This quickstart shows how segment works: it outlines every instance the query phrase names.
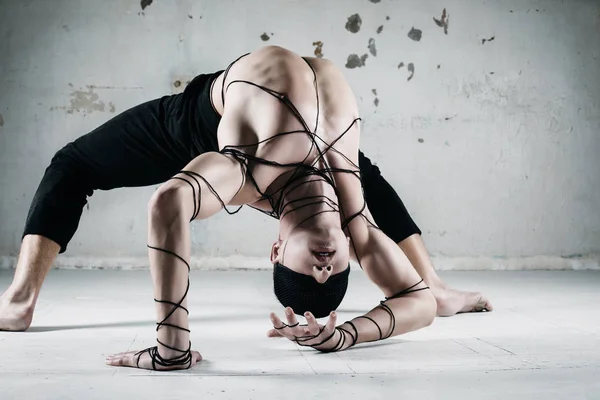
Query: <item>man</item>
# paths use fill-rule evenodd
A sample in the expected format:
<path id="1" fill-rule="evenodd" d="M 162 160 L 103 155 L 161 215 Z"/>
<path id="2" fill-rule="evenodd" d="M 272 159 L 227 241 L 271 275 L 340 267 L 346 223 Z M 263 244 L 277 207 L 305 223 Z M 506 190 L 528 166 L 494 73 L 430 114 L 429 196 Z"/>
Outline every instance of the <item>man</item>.
<path id="1" fill-rule="evenodd" d="M 187 261 L 190 256 L 188 220 L 208 218 L 226 205 L 250 205 L 280 218 L 280 236 L 271 251 L 277 297 L 287 306 L 296 300 L 288 290 L 308 275 L 321 286 L 334 281 L 328 302 L 318 316 L 329 314 L 339 303 L 350 256 L 355 257 L 367 273 L 390 299 L 357 322 L 336 327 L 334 314 L 324 327 L 317 324 L 313 314 L 306 314 L 308 327 L 298 326 L 291 308 L 287 308 L 287 326 L 272 314 L 275 330 L 270 336 L 282 335 L 324 351 L 339 350 L 360 342 L 396 335 L 428 325 L 433 314 L 449 315 L 492 307 L 479 293 L 456 292 L 447 288 L 435 273 L 420 239 L 420 233 L 406 212 L 399 198 L 367 158 L 358 153 L 359 130 L 355 100 L 340 72 L 329 61 L 318 59 L 303 59 L 284 49 L 268 46 L 240 59 L 224 72 L 197 76 L 180 95 L 164 97 L 132 108 L 60 150 L 52 160 L 37 191 L 27 219 L 19 261 L 13 282 L 0 301 L 0 330 L 24 330 L 29 327 L 41 285 L 58 252 L 64 252 L 77 227 L 86 198 L 96 189 L 156 184 L 172 178 L 153 195 L 149 205 L 149 255 L 157 302 L 159 346 L 137 353 L 125 353 L 109 359 L 109 364 L 161 369 L 189 368 L 200 359 L 199 353 L 190 351 L 186 303 Z M 360 164 L 368 210 L 364 203 L 356 164 Z M 400 248 L 374 226 L 369 210 L 374 211 L 375 220 Z M 307 299 L 295 303 L 318 306 L 319 300 Z M 404 226 L 388 224 L 399 214 Z"/>

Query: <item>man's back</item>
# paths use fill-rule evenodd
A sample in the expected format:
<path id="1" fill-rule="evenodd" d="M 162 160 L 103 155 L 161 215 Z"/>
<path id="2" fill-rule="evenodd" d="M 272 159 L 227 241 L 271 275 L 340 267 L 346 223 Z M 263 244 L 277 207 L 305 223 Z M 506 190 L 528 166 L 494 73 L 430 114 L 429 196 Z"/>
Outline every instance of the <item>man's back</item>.
<path id="1" fill-rule="evenodd" d="M 258 159 L 270 162 L 248 162 L 248 172 L 252 175 L 254 182 L 245 186 L 232 201 L 233 204 L 251 203 L 261 198 L 260 192 L 273 192 L 279 189 L 277 182 L 270 187 L 279 178 L 284 181 L 295 167 L 274 167 L 271 163 L 284 164 L 304 163 L 322 169 L 333 163 L 335 158 L 349 157 L 353 160 L 358 151 L 359 131 L 357 122 L 358 114 L 356 102 L 351 90 L 338 68 L 327 60 L 312 58 L 302 58 L 293 52 L 279 47 L 269 46 L 242 57 L 235 62 L 216 80 L 212 90 L 212 95 L 215 108 L 223 117 L 219 126 L 218 137 L 220 149 L 232 148 L 249 156 L 250 160 Z"/>

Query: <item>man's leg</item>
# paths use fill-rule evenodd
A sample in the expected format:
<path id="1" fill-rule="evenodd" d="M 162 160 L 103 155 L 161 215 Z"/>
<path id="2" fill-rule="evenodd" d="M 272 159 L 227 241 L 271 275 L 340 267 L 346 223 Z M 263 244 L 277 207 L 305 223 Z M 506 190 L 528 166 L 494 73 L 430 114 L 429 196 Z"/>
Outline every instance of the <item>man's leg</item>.
<path id="1" fill-rule="evenodd" d="M 457 313 L 479 311 L 485 310 L 492 311 L 493 307 L 485 295 L 478 292 L 472 292 L 460 291 L 449 288 L 447 284 L 441 279 L 435 270 L 420 234 L 414 234 L 400 242 L 398 244 L 409 259 L 414 267 L 431 289 L 435 297 L 438 304 L 437 312 L 438 316 L 451 316 Z"/>
<path id="2" fill-rule="evenodd" d="M 376 223 L 386 235 L 396 242 L 407 256 L 413 266 L 431 289 L 438 304 L 437 315 L 442 316 L 450 316 L 460 312 L 480 311 L 484 309 L 491 311 L 493 307 L 483 294 L 475 292 L 466 292 L 450 289 L 437 274 L 421 238 L 421 232 L 410 216 L 399 196 L 389 184 L 381 175 L 379 168 L 373 164 L 363 153 L 359 151 L 359 163 L 366 201 Z"/>
<path id="3" fill-rule="evenodd" d="M 107 190 L 118 187 L 131 186 L 145 186 L 165 181 L 190 160 L 190 147 L 184 135 L 176 129 L 165 129 L 172 122 L 170 108 L 176 100 L 173 96 L 142 104 L 117 116 L 90 133 L 72 142 L 56 153 L 45 173 L 32 202 L 25 228 L 19 259 L 12 284 L 0 298 L 0 330 L 26 330 L 31 323 L 36 301 L 45 277 L 59 252 L 64 252 L 77 228 L 81 214 L 89 196 L 97 189 Z"/>
<path id="4" fill-rule="evenodd" d="M 30 326 L 36 301 L 44 279 L 61 247 L 55 242 L 40 235 L 28 235 L 23 238 L 19 259 L 12 284 L 0 298 L 0 330 L 20 331 L 25 330 Z"/>

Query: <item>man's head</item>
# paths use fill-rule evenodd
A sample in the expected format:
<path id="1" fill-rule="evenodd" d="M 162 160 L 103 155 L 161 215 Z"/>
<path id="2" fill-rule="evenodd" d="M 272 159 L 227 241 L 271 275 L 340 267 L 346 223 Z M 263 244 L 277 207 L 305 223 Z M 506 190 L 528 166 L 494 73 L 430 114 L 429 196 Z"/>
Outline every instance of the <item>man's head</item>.
<path id="1" fill-rule="evenodd" d="M 274 265 L 274 290 L 276 296 L 283 306 L 292 308 L 296 314 L 300 315 L 307 311 L 313 313 L 317 318 L 326 316 L 338 307 L 344 297 L 348 282 L 349 268 L 349 241 L 341 228 L 300 228 L 296 227 L 286 238 L 280 239 L 273 244 L 271 252 L 271 261 Z"/>

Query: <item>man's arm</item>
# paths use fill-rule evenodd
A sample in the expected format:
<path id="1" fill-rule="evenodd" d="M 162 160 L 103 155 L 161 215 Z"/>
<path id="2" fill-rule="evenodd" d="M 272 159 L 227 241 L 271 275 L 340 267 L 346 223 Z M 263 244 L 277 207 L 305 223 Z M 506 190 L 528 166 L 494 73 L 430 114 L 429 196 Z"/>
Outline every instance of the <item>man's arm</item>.
<path id="1" fill-rule="evenodd" d="M 355 170 L 355 174 L 341 172 L 334 174 L 339 196 L 342 220 L 356 216 L 347 222 L 346 231 L 351 240 L 350 244 L 356 260 L 367 275 L 382 291 L 385 297 L 390 299 L 384 301 L 366 314 L 339 326 L 344 334 L 355 343 L 377 340 L 422 328 L 431 324 L 435 317 L 436 307 L 435 299 L 400 248 L 377 227 L 364 199 L 362 186 L 357 169 L 341 157 L 334 157 L 335 168 Z M 350 157 L 350 161 L 358 166 L 358 152 Z"/>
<path id="2" fill-rule="evenodd" d="M 196 219 L 204 219 L 218 212 L 237 194 L 244 183 L 245 169 L 235 158 L 220 153 L 210 152 L 198 156 L 183 169 L 154 193 L 149 205 L 149 229 L 148 242 L 151 274 L 154 286 L 154 298 L 156 303 L 157 323 L 157 345 L 139 352 L 132 351 L 111 356 L 106 360 L 109 365 L 165 370 L 189 368 L 201 359 L 200 353 L 191 350 L 187 302 L 187 295 L 189 288 L 189 263 L 191 248 L 189 221 Z"/>

